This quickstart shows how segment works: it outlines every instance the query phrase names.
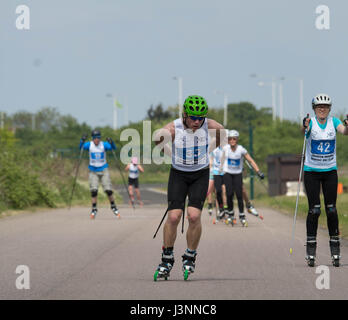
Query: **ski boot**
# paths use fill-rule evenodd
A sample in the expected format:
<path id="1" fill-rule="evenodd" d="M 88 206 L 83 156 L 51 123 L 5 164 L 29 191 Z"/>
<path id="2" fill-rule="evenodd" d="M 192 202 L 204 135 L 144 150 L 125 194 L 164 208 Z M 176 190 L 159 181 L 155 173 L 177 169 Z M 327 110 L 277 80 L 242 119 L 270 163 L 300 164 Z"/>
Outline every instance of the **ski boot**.
<path id="1" fill-rule="evenodd" d="M 116 206 L 112 206 L 111 209 L 117 218 L 120 218 L 120 214 L 117 207 Z"/>
<path id="2" fill-rule="evenodd" d="M 244 213 L 240 213 L 239 216 L 240 221 L 243 227 L 247 227 L 248 225 L 246 218 Z"/>
<path id="3" fill-rule="evenodd" d="M 224 210 L 226 209 L 220 208 L 219 209 L 219 210 L 217 214 L 217 220 L 219 221 L 224 219 L 226 211 Z"/>
<path id="4" fill-rule="evenodd" d="M 230 223 L 233 227 L 236 223 L 236 220 L 234 216 L 234 210 L 229 211 L 227 212 L 228 216 L 228 217 L 225 221 L 225 222 L 228 226 Z"/>
<path id="5" fill-rule="evenodd" d="M 341 259 L 340 252 L 340 241 L 338 236 L 331 236 L 329 241 L 332 263 L 334 267 L 339 267 L 340 265 L 340 257 Z"/>
<path id="6" fill-rule="evenodd" d="M 154 277 L 154 281 L 157 281 L 157 279 L 163 278 L 167 281 L 169 276 L 170 276 L 170 272 L 174 264 L 174 255 L 173 248 L 166 248 L 162 247 L 162 261 L 159 265 L 155 272 Z"/>
<path id="7" fill-rule="evenodd" d="M 92 210 L 90 214 L 90 219 L 94 220 L 97 214 L 97 208 L 92 208 Z"/>
<path id="8" fill-rule="evenodd" d="M 307 237 L 306 248 L 306 256 L 305 258 L 309 267 L 313 267 L 315 266 L 316 250 L 317 245 L 316 238 L 317 237 Z"/>
<path id="9" fill-rule="evenodd" d="M 183 256 L 182 257 L 183 267 L 182 267 L 184 278 L 184 280 L 188 280 L 189 275 L 195 271 L 195 266 L 196 254 L 197 256 L 196 250 L 192 250 L 186 249 L 186 250 Z"/>
<path id="10" fill-rule="evenodd" d="M 255 217 L 259 217 L 262 221 L 263 220 L 263 216 L 257 212 L 257 211 L 254 206 L 250 203 L 247 206 L 247 212 L 255 216 Z"/>

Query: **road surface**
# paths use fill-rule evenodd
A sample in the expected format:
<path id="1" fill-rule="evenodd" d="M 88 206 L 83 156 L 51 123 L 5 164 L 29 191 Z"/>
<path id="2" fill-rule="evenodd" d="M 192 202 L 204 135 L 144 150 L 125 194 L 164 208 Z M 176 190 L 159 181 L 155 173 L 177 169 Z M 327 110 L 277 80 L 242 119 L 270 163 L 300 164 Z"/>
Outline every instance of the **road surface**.
<path id="1" fill-rule="evenodd" d="M 348 299 L 348 247 L 344 243 L 342 247 L 342 265 L 339 269 L 331 266 L 328 243 L 328 236 L 326 230 L 320 230 L 318 240 L 318 268 L 308 268 L 304 262 L 305 222 L 298 220 L 293 255 L 289 255 L 292 222 L 292 218 L 270 209 L 258 208 L 265 215 L 263 221 L 248 214 L 249 227 L 244 229 L 239 223 L 233 227 L 219 223 L 214 225 L 206 210 L 203 214 L 203 233 L 198 251 L 196 271 L 188 280 L 184 282 L 181 270 L 181 256 L 186 248 L 185 237 L 179 230 L 174 252 L 176 261 L 169 280 L 153 282 L 153 274 L 160 260 L 162 241 L 162 229 L 156 239 L 152 238 L 165 209 L 164 205 L 156 204 L 156 198 L 164 202 L 166 196 L 151 189 L 143 191 L 145 206 L 134 210 L 125 205 L 121 206 L 121 219 L 117 219 L 108 207 L 100 208 L 97 217 L 94 221 L 89 219 L 89 207 L 81 208 L 46 210 L 18 215 L 0 219 L 0 299 L 155 299 L 220 299 L 224 300 L 237 299 Z M 319 289 L 324 275 L 329 289 Z M 28 284 L 29 278 L 29 289 L 17 289 Z"/>

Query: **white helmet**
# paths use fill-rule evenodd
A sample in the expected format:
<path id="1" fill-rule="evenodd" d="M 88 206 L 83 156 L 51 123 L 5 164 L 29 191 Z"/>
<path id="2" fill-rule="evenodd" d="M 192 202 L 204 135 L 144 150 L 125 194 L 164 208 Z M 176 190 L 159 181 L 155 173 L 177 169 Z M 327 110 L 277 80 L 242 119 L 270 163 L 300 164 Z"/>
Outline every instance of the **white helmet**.
<path id="1" fill-rule="evenodd" d="M 230 130 L 228 134 L 229 139 L 230 138 L 233 137 L 237 137 L 238 139 L 239 135 L 239 132 L 235 130 Z"/>
<path id="2" fill-rule="evenodd" d="M 312 100 L 312 108 L 314 108 L 318 105 L 329 105 L 331 108 L 332 102 L 330 98 L 327 94 L 317 94 Z"/>

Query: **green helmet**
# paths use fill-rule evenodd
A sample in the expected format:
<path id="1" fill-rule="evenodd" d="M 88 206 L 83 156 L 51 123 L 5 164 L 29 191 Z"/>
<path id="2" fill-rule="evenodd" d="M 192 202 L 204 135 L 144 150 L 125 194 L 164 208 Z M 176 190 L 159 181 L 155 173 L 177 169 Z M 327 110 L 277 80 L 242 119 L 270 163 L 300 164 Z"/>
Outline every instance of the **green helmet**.
<path id="1" fill-rule="evenodd" d="M 206 101 L 203 97 L 195 95 L 191 95 L 193 96 L 188 96 L 185 101 L 183 107 L 183 111 L 189 116 L 191 116 L 206 117 L 208 110 L 208 106 Z"/>

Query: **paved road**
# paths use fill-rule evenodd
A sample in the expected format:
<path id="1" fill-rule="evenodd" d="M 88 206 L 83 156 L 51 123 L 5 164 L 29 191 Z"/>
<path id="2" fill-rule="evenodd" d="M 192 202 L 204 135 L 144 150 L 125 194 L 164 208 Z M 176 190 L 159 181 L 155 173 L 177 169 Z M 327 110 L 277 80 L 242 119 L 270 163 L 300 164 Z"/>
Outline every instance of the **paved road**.
<path id="1" fill-rule="evenodd" d="M 167 187 L 165 185 L 157 184 L 148 184 L 146 185 L 140 185 L 140 189 L 142 201 L 143 201 L 144 205 L 158 205 L 158 204 L 162 205 L 166 203 L 167 199 L 166 192 L 162 191 L 164 187 Z M 128 194 L 126 190 L 123 185 L 119 185 L 114 189 L 122 196 L 124 204 L 125 203 L 129 203 L 129 198 Z"/>
<path id="2" fill-rule="evenodd" d="M 332 267 L 330 262 L 327 233 L 321 230 L 319 237 L 318 264 L 328 266 L 330 281 L 330 290 L 316 288 L 316 281 L 320 274 L 316 274 L 316 268 L 308 268 L 304 262 L 304 245 L 305 224 L 301 221 L 297 225 L 293 256 L 289 255 L 290 239 L 292 219 L 274 211 L 263 208 L 264 221 L 248 215 L 249 227 L 244 229 L 239 225 L 232 228 L 221 223 L 214 225 L 205 210 L 203 217 L 203 234 L 198 252 L 196 273 L 192 275 L 188 281 L 184 281 L 181 272 L 181 256 L 185 248 L 185 237 L 179 232 L 175 249 L 176 262 L 169 281 L 153 282 L 153 272 L 160 261 L 161 245 L 161 231 L 156 239 L 151 239 L 164 212 L 164 206 L 152 205 L 134 210 L 126 206 L 121 207 L 122 219 L 116 219 L 108 208 L 100 208 L 96 221 L 89 220 L 89 208 L 58 209 L 26 214 L 0 219 L 0 299 L 224 299 L 348 299 L 348 246 L 342 247 L 343 265 L 340 269 Z M 21 275 L 14 273 L 19 265 L 28 266 L 30 271 L 30 289 L 17 290 L 16 279 Z"/>

